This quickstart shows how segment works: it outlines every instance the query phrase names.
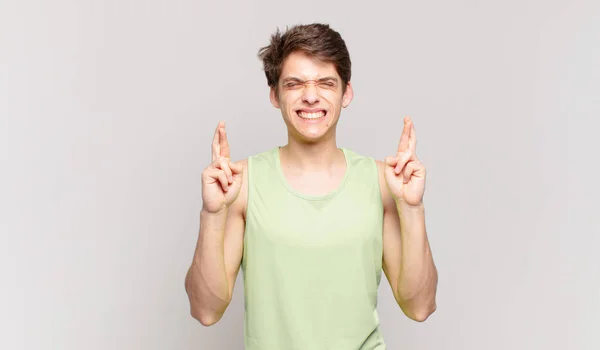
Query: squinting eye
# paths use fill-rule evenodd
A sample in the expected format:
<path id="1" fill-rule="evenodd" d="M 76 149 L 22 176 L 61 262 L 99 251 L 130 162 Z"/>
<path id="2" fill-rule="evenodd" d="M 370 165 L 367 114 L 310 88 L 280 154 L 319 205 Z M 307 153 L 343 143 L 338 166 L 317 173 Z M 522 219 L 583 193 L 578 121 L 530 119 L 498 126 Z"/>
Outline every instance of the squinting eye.
<path id="1" fill-rule="evenodd" d="M 284 85 L 287 88 L 295 88 L 300 86 L 302 84 L 296 83 L 288 83 Z"/>
<path id="2" fill-rule="evenodd" d="M 336 86 L 336 84 L 332 82 L 324 82 L 320 84 L 321 86 L 325 87 L 332 88 Z"/>

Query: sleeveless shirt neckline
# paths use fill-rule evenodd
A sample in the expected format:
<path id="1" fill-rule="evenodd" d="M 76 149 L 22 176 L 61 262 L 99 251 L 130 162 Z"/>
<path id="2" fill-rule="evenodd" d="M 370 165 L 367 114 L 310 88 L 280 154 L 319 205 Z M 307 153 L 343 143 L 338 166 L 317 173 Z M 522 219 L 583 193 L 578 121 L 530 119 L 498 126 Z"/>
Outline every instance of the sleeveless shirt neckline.
<path id="1" fill-rule="evenodd" d="M 295 196 L 305 200 L 314 201 L 324 200 L 331 198 L 335 196 L 343 190 L 346 185 L 349 174 L 351 167 L 351 161 L 347 149 L 342 147 L 338 149 L 342 150 L 345 159 L 346 165 L 346 169 L 343 177 L 341 182 L 336 189 L 333 190 L 328 193 L 321 195 L 309 195 L 301 193 L 297 191 L 293 188 L 289 184 L 284 174 L 281 166 L 279 148 L 280 150 L 280 145 L 272 149 L 272 153 L 275 159 L 275 164 L 279 179 L 286 190 Z"/>

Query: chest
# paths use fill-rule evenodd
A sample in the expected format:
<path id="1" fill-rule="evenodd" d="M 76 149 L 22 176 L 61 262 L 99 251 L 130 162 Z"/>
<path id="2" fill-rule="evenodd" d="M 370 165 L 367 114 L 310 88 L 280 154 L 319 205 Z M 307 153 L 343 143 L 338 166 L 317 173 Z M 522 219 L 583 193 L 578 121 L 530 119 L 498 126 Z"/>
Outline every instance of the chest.
<path id="1" fill-rule="evenodd" d="M 373 245 L 377 246 L 381 243 L 383 214 L 382 206 L 376 194 L 371 191 L 361 190 L 348 192 L 343 191 L 332 197 L 321 200 L 308 200 L 289 194 L 281 196 L 262 196 L 256 206 L 259 210 L 249 211 L 251 216 L 248 221 L 248 225 L 258 240 L 273 246 L 305 249 L 312 248 L 320 250 L 327 248 L 356 248 Z"/>
<path id="2" fill-rule="evenodd" d="M 308 196 L 321 196 L 332 192 L 339 188 L 343 181 L 344 177 L 344 169 L 336 169 L 328 173 L 317 172 L 319 173 L 308 173 L 296 174 L 290 171 L 283 171 L 285 180 L 292 189 L 298 193 Z"/>

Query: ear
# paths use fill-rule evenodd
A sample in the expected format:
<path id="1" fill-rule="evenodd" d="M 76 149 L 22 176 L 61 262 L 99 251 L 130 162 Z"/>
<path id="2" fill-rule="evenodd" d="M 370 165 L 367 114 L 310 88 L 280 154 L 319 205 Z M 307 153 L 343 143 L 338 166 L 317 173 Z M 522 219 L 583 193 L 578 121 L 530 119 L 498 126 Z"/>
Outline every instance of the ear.
<path id="1" fill-rule="evenodd" d="M 354 94 L 351 82 L 348 82 L 346 88 L 346 89 L 342 98 L 342 107 L 344 108 L 348 107 L 352 100 L 354 96 Z"/>
<path id="2" fill-rule="evenodd" d="M 270 99 L 271 102 L 274 107 L 279 109 L 280 108 L 278 98 L 277 93 L 275 88 L 272 87 L 271 86 L 269 95 Z"/>

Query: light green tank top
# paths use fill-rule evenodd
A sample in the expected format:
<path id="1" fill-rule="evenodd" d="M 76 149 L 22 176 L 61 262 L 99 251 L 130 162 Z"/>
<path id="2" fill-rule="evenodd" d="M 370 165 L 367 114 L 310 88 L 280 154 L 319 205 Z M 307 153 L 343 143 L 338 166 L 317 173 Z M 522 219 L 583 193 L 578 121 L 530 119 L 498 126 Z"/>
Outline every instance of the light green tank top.
<path id="1" fill-rule="evenodd" d="M 287 183 L 280 165 L 279 146 L 248 158 L 248 202 L 242 264 L 245 298 L 245 349 L 250 350 L 386 350 L 376 309 L 378 292 L 382 269 L 382 241 L 383 207 L 379 188 L 377 167 L 374 159 L 361 156 L 347 149 L 342 148 L 347 164 L 346 172 L 340 186 L 328 194 L 320 196 L 307 196 L 297 192 Z"/>

